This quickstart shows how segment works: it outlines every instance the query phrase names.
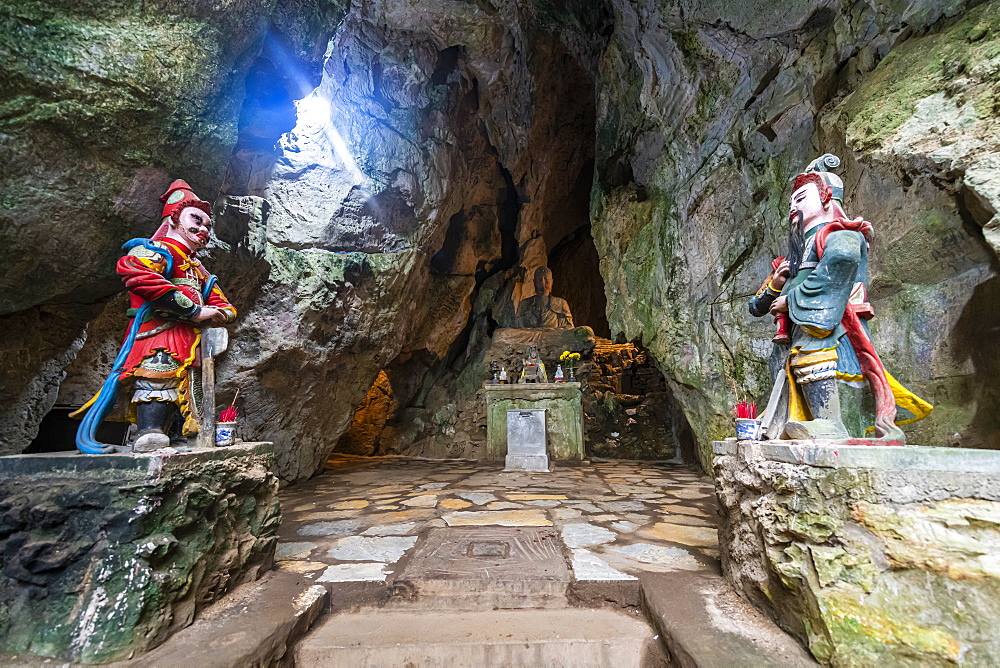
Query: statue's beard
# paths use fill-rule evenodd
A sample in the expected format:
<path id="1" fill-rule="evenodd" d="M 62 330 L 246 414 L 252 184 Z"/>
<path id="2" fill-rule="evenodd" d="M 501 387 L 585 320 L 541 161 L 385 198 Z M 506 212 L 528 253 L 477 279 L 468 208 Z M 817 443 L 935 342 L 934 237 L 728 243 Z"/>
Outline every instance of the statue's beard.
<path id="1" fill-rule="evenodd" d="M 795 213 L 790 220 L 788 249 L 787 260 L 789 264 L 789 278 L 794 278 L 797 274 L 803 260 L 803 256 L 805 245 L 805 237 L 802 229 L 803 215 L 800 211 Z"/>

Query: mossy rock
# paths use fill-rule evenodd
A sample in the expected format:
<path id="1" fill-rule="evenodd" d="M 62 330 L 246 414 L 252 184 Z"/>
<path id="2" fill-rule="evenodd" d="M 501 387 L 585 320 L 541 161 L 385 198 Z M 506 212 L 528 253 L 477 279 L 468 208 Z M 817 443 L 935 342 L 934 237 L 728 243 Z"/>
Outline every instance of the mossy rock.
<path id="1" fill-rule="evenodd" d="M 846 103 L 844 112 L 850 120 L 847 126 L 847 141 L 855 151 L 873 151 L 884 147 L 903 123 L 913 116 L 918 101 L 945 89 L 949 82 L 970 72 L 976 64 L 991 60 L 1000 55 L 1000 31 L 988 30 L 986 26 L 1000 25 L 1000 3 L 990 2 L 970 10 L 950 26 L 939 32 L 911 38 L 889 52 L 871 75 Z M 979 94 L 979 102 L 987 105 L 983 112 L 994 115 L 993 102 L 997 90 L 991 87 Z"/>

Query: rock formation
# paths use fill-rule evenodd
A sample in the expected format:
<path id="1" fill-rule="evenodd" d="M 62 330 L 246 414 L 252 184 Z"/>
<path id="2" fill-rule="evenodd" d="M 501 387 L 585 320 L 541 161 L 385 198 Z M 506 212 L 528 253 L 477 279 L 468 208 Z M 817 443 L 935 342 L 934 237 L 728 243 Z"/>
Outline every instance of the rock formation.
<path id="1" fill-rule="evenodd" d="M 4 324 L 0 338 L 0 454 L 20 452 L 31 442 L 41 419 L 55 401 L 62 371 L 82 345 L 87 324 L 100 310 L 100 302 L 119 289 L 112 267 L 125 239 L 152 234 L 158 215 L 157 193 L 177 173 L 206 192 L 217 187 L 234 140 L 244 78 L 267 27 L 268 2 L 252 0 L 214 5 L 151 3 L 127 7 L 98 2 L 64 3 L 9 3 L 0 10 L 0 161 L 4 166 L 0 173 L 0 316 Z"/>
<path id="2" fill-rule="evenodd" d="M 945 448 L 922 448 L 913 453 L 900 448 L 850 447 L 839 457 L 821 457 L 816 466 L 795 457 L 804 449 L 781 444 L 720 445 L 714 471 L 719 502 L 721 559 L 726 577 L 734 587 L 799 639 L 823 665 L 989 665 L 996 662 L 1000 645 L 992 625 L 1000 607 L 1000 571 L 994 566 L 1000 546 L 1000 488 L 997 484 L 995 452 L 961 453 Z"/>
<path id="3" fill-rule="evenodd" d="M 0 12 L 0 160 L 0 240 L 5 251 L 0 267 L 0 453 L 24 451 L 52 404 L 81 404 L 97 386 L 123 321 L 112 266 L 123 240 L 152 232 L 163 185 L 184 177 L 200 192 L 217 192 L 220 215 L 210 264 L 243 314 L 220 366 L 221 400 L 242 388 L 243 437 L 291 444 L 278 455 L 280 476 L 289 481 L 313 475 L 350 425 L 355 411 L 382 372 L 398 405 L 381 434 L 397 453 L 476 456 L 475 441 L 468 434 L 491 332 L 513 314 L 522 279 L 546 263 L 579 319 L 603 336 L 640 342 L 648 350 L 697 441 L 703 465 L 711 439 L 730 435 L 733 388 L 760 397 L 769 387 L 770 322 L 747 317 L 745 303 L 784 246 L 786 179 L 821 151 L 842 156 L 848 212 L 876 223 L 873 336 L 890 369 L 938 407 L 929 419 L 907 430 L 911 443 L 994 447 L 997 430 L 997 226 L 998 2 L 895 0 L 819 7 L 807 1 L 758 3 L 544 0 L 318 2 L 281 0 L 217 5 L 145 3 L 141 10 L 91 2 L 10 7 Z"/>

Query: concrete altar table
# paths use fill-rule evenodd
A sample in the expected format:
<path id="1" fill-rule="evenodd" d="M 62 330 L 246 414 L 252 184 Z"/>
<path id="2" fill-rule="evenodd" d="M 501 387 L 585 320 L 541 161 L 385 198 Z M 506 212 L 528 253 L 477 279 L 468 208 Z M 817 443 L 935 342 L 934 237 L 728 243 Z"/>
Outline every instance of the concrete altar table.
<path id="1" fill-rule="evenodd" d="M 580 382 L 570 383 L 484 384 L 487 413 L 487 438 L 486 459 L 491 460 L 504 460 L 507 453 L 507 409 L 546 409 L 547 455 L 552 460 L 584 459 L 582 398 Z"/>

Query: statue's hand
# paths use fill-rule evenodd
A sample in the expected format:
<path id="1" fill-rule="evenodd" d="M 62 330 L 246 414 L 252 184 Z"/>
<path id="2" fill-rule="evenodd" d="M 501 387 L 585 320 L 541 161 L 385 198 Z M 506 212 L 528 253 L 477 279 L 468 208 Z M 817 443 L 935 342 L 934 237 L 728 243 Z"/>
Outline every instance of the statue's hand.
<path id="1" fill-rule="evenodd" d="M 191 320 L 195 322 L 202 322 L 210 320 L 212 322 L 221 324 L 225 322 L 226 319 L 224 314 L 217 308 L 209 306 L 203 306 L 197 315 L 192 316 Z"/>
<path id="2" fill-rule="evenodd" d="M 790 274 L 789 264 L 787 260 L 781 262 L 775 270 L 770 280 L 770 287 L 775 290 L 780 292 L 787 280 Z"/>
<path id="3" fill-rule="evenodd" d="M 787 313 L 788 311 L 787 296 L 780 296 L 773 302 L 769 310 L 770 314 L 774 316 L 778 315 L 780 313 Z"/>

